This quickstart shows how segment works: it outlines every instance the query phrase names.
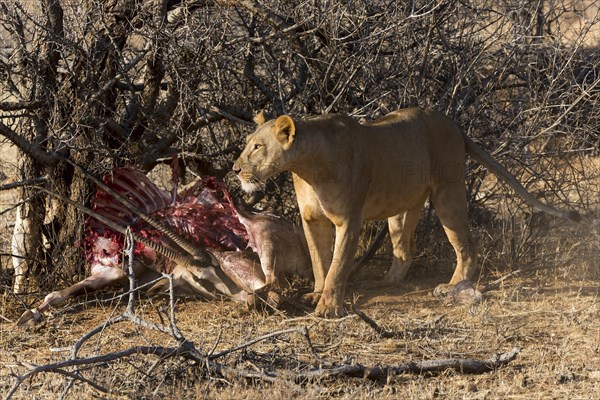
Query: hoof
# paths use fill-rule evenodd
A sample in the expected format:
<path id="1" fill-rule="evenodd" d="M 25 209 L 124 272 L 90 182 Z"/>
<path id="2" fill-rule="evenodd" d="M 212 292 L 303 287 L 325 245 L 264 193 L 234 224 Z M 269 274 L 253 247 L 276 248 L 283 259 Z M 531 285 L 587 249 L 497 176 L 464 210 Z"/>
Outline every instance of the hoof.
<path id="1" fill-rule="evenodd" d="M 43 318 L 41 313 L 35 308 L 33 308 L 33 309 L 25 311 L 21 316 L 17 322 L 17 326 L 33 326 L 42 321 Z"/>
<path id="2" fill-rule="evenodd" d="M 452 297 L 457 303 L 464 304 L 477 304 L 483 301 L 483 294 L 474 288 L 468 288 L 466 289 L 455 292 Z"/>
<path id="3" fill-rule="evenodd" d="M 266 292 L 259 292 L 249 293 L 246 300 L 246 305 L 249 310 L 253 310 L 262 311 L 269 308 L 279 310 L 284 301 L 280 294 L 272 290 L 270 290 Z"/>
<path id="4" fill-rule="evenodd" d="M 256 297 L 254 293 L 249 293 L 247 296 L 245 304 L 249 311 L 250 310 L 256 310 L 257 308 L 257 301 Z"/>
<path id="5" fill-rule="evenodd" d="M 278 309 L 282 306 L 283 300 L 280 294 L 274 291 L 270 290 L 267 294 L 267 303 L 273 307 L 277 309 Z"/>

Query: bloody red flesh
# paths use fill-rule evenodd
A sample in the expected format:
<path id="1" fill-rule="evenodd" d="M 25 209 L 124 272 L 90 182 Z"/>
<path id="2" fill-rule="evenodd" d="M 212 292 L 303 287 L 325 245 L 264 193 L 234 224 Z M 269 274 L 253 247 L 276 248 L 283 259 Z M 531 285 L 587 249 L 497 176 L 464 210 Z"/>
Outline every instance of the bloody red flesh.
<path id="1" fill-rule="evenodd" d="M 231 198 L 224 184 L 211 177 L 198 183 L 181 196 L 176 196 L 174 201 L 169 193 L 160 189 L 141 172 L 132 168 L 119 168 L 102 180 L 111 189 L 130 200 L 135 206 L 153 219 L 170 228 L 187 240 L 190 244 L 204 248 L 224 251 L 246 249 L 248 242 L 248 236 L 245 228 L 239 221 L 231 204 Z M 91 206 L 94 211 L 123 227 L 129 226 L 133 231 L 156 242 L 168 246 L 170 241 L 111 195 L 102 189 L 98 190 Z M 90 216 L 86 222 L 84 246 L 88 263 L 93 265 L 123 251 L 124 241 L 123 235 L 109 228 L 94 218 Z M 165 272 L 167 260 L 157 255 L 153 249 L 136 242 L 133 253 L 148 265 L 153 265 L 156 270 Z M 97 241 L 101 237 L 110 241 Z M 120 262 L 113 267 L 121 267 Z"/>

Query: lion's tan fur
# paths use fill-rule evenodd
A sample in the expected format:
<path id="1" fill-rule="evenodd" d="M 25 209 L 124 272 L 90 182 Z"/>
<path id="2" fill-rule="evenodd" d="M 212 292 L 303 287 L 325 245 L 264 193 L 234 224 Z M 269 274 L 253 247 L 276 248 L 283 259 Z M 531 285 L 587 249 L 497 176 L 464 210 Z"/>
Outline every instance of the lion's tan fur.
<path id="1" fill-rule="evenodd" d="M 284 170 L 292 171 L 297 199 L 312 260 L 315 283 L 313 299 L 317 301 L 317 313 L 326 316 L 342 315 L 345 285 L 352 266 L 362 221 L 387 218 L 393 247 L 393 263 L 385 278 L 391 282 L 400 281 L 405 276 L 415 252 L 414 232 L 424 203 L 430 197 L 457 256 L 457 266 L 450 282 L 451 286 L 472 276 L 476 267 L 476 250 L 468 228 L 465 180 L 465 161 L 466 149 L 514 187 L 516 179 L 463 135 L 456 124 L 437 111 L 413 108 L 394 112 L 372 122 L 360 124 L 350 117 L 341 115 L 330 115 L 301 119 L 284 116 L 268 121 L 259 115 L 256 120 L 261 126 L 247 138 L 247 145 L 234 166 L 245 190 L 251 191 L 258 188 L 260 182 Z M 335 228 L 335 244 L 332 233 L 332 223 Z"/>

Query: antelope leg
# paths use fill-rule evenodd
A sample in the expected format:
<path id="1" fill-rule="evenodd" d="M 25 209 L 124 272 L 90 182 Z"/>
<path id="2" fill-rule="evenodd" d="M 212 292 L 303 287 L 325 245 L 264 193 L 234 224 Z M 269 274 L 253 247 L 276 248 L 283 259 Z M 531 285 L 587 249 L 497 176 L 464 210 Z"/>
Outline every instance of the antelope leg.
<path id="1" fill-rule="evenodd" d="M 58 305 L 70 298 L 93 292 L 113 284 L 121 283 L 126 279 L 126 275 L 121 269 L 117 268 L 102 266 L 96 266 L 90 276 L 83 280 L 67 288 L 49 293 L 45 298 L 42 303 L 35 308 L 24 312 L 17 322 L 17 325 L 23 325 L 27 323 L 36 323 L 40 321 L 43 313 L 47 311 L 49 307 Z"/>

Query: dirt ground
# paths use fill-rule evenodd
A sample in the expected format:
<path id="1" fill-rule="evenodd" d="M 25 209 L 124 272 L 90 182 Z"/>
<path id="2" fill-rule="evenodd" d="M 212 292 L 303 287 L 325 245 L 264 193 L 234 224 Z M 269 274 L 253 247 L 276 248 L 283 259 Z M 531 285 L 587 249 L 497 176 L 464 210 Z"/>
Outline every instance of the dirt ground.
<path id="1" fill-rule="evenodd" d="M 359 307 L 385 329 L 398 335 L 385 339 L 354 314 L 339 320 L 320 319 L 300 312 L 276 314 L 246 310 L 245 306 L 228 302 L 177 301 L 176 318 L 183 335 L 194 344 L 202 355 L 217 353 L 266 334 L 296 327 L 308 327 L 312 346 L 320 359 L 315 358 L 304 336 L 297 332 L 279 335 L 215 360 L 234 369 L 276 373 L 279 377 L 272 382 L 212 374 L 206 367 L 177 357 L 165 359 L 150 355 L 136 355 L 79 369 L 82 375 L 112 392 L 106 395 L 85 383 L 77 382 L 70 389 L 66 398 L 166 398 L 322 398 L 368 398 L 563 399 L 591 399 L 600 397 L 600 327 L 598 323 L 600 276 L 595 261 L 578 265 L 534 270 L 521 276 L 507 279 L 496 289 L 486 292 L 482 304 L 446 304 L 432 296 L 432 288 L 449 277 L 431 272 L 421 277 L 413 275 L 404 287 L 367 289 L 364 284 L 355 282 L 351 290 Z M 59 308 L 38 327 L 26 329 L 16 328 L 13 322 L 24 308 L 14 296 L 4 293 L 0 306 L 0 392 L 7 394 L 16 380 L 15 375 L 22 375 L 34 366 L 67 360 L 70 348 L 82 335 L 124 309 L 124 303 L 96 299 Z M 369 366 L 389 366 L 412 361 L 454 358 L 486 359 L 495 354 L 509 351 L 515 348 L 521 349 L 515 361 L 492 372 L 469 375 L 450 370 L 437 374 L 389 376 L 375 382 L 364 378 L 335 377 L 293 382 L 293 374 L 308 369 L 356 363 Z M 80 357 L 104 354 L 137 346 L 172 346 L 176 344 L 172 337 L 129 322 L 124 322 L 107 328 L 87 342 L 79 352 Z M 64 391 L 70 379 L 57 372 L 39 374 L 23 382 L 12 398 L 55 398 Z M 164 323 L 168 303 L 165 299 L 141 297 L 137 312 L 144 318 Z M 483 280 L 490 281 L 496 276 L 485 276 Z"/>

